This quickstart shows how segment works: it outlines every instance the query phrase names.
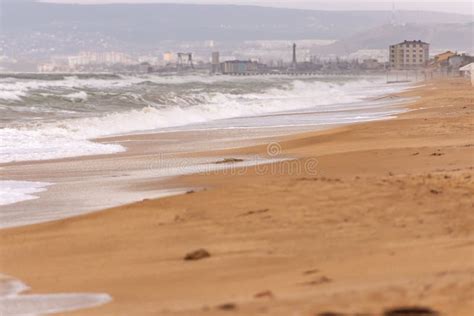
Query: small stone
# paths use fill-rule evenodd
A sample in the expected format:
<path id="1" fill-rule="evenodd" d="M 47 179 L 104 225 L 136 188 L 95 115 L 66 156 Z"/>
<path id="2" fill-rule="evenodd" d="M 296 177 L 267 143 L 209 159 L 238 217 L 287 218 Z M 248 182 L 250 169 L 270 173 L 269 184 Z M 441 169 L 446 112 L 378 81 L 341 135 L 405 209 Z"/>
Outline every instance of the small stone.
<path id="1" fill-rule="evenodd" d="M 226 304 L 222 304 L 216 307 L 219 309 L 224 310 L 235 310 L 237 308 L 236 304 L 232 303 L 224 303 Z"/>
<path id="2" fill-rule="evenodd" d="M 386 316 L 434 316 L 439 315 L 439 313 L 427 307 L 413 306 L 409 306 L 407 307 L 398 307 L 390 309 L 385 311 L 383 315 Z"/>
<path id="3" fill-rule="evenodd" d="M 325 276 L 321 276 L 321 277 L 312 281 L 304 283 L 306 285 L 318 285 L 331 282 L 333 281 L 329 278 Z"/>
<path id="4" fill-rule="evenodd" d="M 274 298 L 274 296 L 272 292 L 268 290 L 267 291 L 263 291 L 255 294 L 254 297 L 257 298 Z"/>
<path id="5" fill-rule="evenodd" d="M 193 260 L 198 260 L 206 258 L 211 256 L 209 252 L 207 250 L 203 249 L 200 249 L 196 250 L 185 255 L 184 260 L 190 261 Z"/>

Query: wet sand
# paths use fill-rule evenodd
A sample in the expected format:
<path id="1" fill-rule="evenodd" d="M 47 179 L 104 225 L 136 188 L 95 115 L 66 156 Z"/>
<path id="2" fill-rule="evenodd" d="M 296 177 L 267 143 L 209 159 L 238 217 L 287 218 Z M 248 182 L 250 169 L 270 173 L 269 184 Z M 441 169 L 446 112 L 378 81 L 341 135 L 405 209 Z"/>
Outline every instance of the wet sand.
<path id="1" fill-rule="evenodd" d="M 324 312 L 381 315 L 385 309 L 400 306 L 425 306 L 446 315 L 468 316 L 474 308 L 474 193 L 473 88 L 465 81 L 454 80 L 445 82 L 434 82 L 403 95 L 422 97 L 410 107 L 414 110 L 392 120 L 358 124 L 326 131 L 301 134 L 284 138 L 268 150 L 266 145 L 208 153 L 216 157 L 259 155 L 270 157 L 299 157 L 295 161 L 181 177 L 173 180 L 173 185 L 198 188 L 189 194 L 142 202 L 54 222 L 0 230 L 0 272 L 19 278 L 31 287 L 31 293 L 109 293 L 114 301 L 99 307 L 70 313 L 75 315 L 317 315 Z M 211 256 L 197 261 L 183 259 L 188 252 L 205 248 Z M 162 185 L 151 180 L 132 184 L 152 190 Z"/>

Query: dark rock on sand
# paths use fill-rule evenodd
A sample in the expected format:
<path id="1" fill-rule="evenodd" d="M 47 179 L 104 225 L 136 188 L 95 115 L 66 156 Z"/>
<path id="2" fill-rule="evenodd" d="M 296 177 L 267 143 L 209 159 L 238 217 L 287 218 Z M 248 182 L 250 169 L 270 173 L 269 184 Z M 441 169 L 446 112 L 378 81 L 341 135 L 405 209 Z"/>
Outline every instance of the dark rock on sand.
<path id="1" fill-rule="evenodd" d="M 184 260 L 190 261 L 193 260 L 198 260 L 206 258 L 211 256 L 209 252 L 207 250 L 203 249 L 200 249 L 196 250 L 185 255 Z"/>
<path id="2" fill-rule="evenodd" d="M 304 283 L 304 285 L 318 285 L 331 282 L 333 281 L 329 278 L 325 276 L 321 276 L 321 277 L 311 281 Z"/>
<path id="3" fill-rule="evenodd" d="M 409 306 L 405 307 L 397 307 L 386 310 L 383 315 L 386 316 L 437 316 L 440 314 L 439 313 L 427 307 L 413 306 Z"/>
<path id="4" fill-rule="evenodd" d="M 232 303 L 224 303 L 226 304 L 222 304 L 216 307 L 219 309 L 224 310 L 235 310 L 237 308 L 236 304 Z"/>
<path id="5" fill-rule="evenodd" d="M 344 316 L 344 314 L 336 312 L 327 311 L 327 312 L 318 313 L 317 316 Z"/>
<path id="6" fill-rule="evenodd" d="M 267 209 L 263 209 L 257 210 L 249 211 L 245 213 L 241 214 L 241 216 L 245 216 L 257 214 L 265 213 L 269 211 L 268 207 Z"/>
<path id="7" fill-rule="evenodd" d="M 272 292 L 273 291 L 268 290 L 267 291 L 263 291 L 255 294 L 254 297 L 257 298 L 274 298 L 274 296 Z"/>

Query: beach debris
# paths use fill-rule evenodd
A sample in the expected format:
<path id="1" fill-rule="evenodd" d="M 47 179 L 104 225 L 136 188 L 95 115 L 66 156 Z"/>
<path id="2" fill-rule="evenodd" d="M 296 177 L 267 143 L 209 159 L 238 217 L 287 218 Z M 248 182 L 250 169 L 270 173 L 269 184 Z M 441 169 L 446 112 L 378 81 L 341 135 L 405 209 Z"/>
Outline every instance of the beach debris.
<path id="1" fill-rule="evenodd" d="M 190 261 L 195 260 L 200 260 L 211 256 L 209 252 L 206 250 L 201 248 L 201 249 L 196 250 L 189 253 L 184 257 L 184 260 Z"/>
<path id="2" fill-rule="evenodd" d="M 439 313 L 427 307 L 413 306 L 408 306 L 404 307 L 397 307 L 386 310 L 383 315 L 386 316 L 435 316 L 439 315 Z"/>
<path id="3" fill-rule="evenodd" d="M 443 192 L 440 190 L 432 189 L 431 188 L 430 193 L 438 195 L 436 194 L 439 194 Z"/>
<path id="4" fill-rule="evenodd" d="M 225 158 L 225 159 L 215 162 L 215 164 L 222 164 L 233 163 L 242 162 L 245 160 L 238 158 Z"/>
<path id="5" fill-rule="evenodd" d="M 343 316 L 346 315 L 338 312 L 327 311 L 325 311 L 327 312 L 318 313 L 317 316 Z"/>
<path id="6" fill-rule="evenodd" d="M 438 150 L 430 155 L 433 156 L 441 156 L 445 154 L 441 152 L 441 149 L 436 149 Z"/>
<path id="7" fill-rule="evenodd" d="M 257 214 L 265 213 L 269 211 L 269 209 L 267 208 L 265 209 L 261 209 L 257 210 L 249 211 L 245 213 L 241 214 L 241 216 L 245 216 Z"/>
<path id="8" fill-rule="evenodd" d="M 225 304 L 218 305 L 217 308 L 223 310 L 235 310 L 237 307 L 237 305 L 233 303 L 223 303 Z"/>
<path id="9" fill-rule="evenodd" d="M 302 283 L 305 285 L 318 285 L 331 282 L 333 281 L 329 278 L 325 276 L 322 276 L 314 280 L 308 282 Z"/>
<path id="10" fill-rule="evenodd" d="M 413 156 L 419 155 L 419 152 L 416 152 L 411 155 Z"/>
<path id="11" fill-rule="evenodd" d="M 319 270 L 317 269 L 310 269 L 312 270 L 307 270 L 302 273 L 305 275 L 314 274 L 319 272 Z"/>
<path id="12" fill-rule="evenodd" d="M 254 297 L 257 298 L 274 298 L 274 296 L 272 292 L 273 291 L 268 290 L 267 291 L 263 291 L 255 294 Z"/>
<path id="13" fill-rule="evenodd" d="M 324 177 L 319 178 L 322 180 L 320 181 L 329 182 L 337 182 L 342 183 L 342 180 L 338 178 L 329 178 L 322 176 Z"/>
<path id="14" fill-rule="evenodd" d="M 300 181 L 316 181 L 331 182 L 335 182 L 342 183 L 343 181 L 339 178 L 330 178 L 322 176 L 323 177 L 304 177 L 297 179 Z"/>
<path id="15" fill-rule="evenodd" d="M 193 190 L 189 190 L 185 192 L 187 193 L 185 194 L 192 194 L 196 192 Z"/>

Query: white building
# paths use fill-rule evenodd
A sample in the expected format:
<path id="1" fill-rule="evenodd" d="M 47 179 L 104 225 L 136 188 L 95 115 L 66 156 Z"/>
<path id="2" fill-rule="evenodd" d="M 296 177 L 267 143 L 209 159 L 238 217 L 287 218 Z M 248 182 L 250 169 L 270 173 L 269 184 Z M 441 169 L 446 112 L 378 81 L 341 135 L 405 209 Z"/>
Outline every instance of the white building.
<path id="1" fill-rule="evenodd" d="M 472 86 L 474 86 L 474 63 L 470 63 L 470 64 L 463 66 L 458 70 L 464 74 L 464 76 L 468 77 L 470 76 Z"/>
<path id="2" fill-rule="evenodd" d="M 78 55 L 74 56 L 68 56 L 68 62 L 69 66 L 73 68 L 78 66 L 98 64 L 105 64 L 109 65 L 118 64 L 133 64 L 137 62 L 128 55 L 124 53 L 111 51 L 113 52 L 103 52 L 99 53 L 95 52 L 82 52 Z"/>

